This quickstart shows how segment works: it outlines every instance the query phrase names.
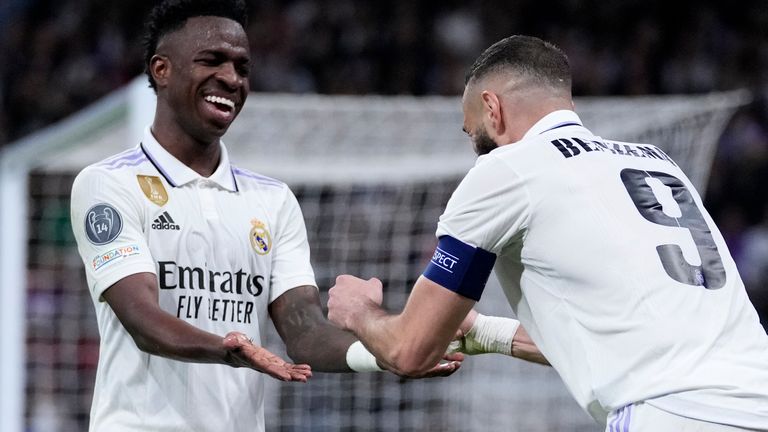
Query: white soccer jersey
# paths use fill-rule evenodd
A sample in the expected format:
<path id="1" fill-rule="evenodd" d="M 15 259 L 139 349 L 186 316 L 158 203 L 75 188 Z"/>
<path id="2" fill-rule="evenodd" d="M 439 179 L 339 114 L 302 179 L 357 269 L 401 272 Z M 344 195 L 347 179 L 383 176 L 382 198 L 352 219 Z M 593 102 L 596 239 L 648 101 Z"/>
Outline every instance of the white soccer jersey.
<path id="1" fill-rule="evenodd" d="M 304 285 L 315 285 L 304 223 L 297 201 L 284 183 L 231 166 L 223 144 L 218 168 L 208 179 L 200 176 L 161 147 L 147 128 L 141 145 L 84 169 L 75 180 L 72 193 L 72 223 L 95 307 L 101 339 L 101 347 L 91 415 L 91 431 L 263 431 L 263 374 L 246 368 L 237 369 L 224 365 L 187 363 L 150 355 L 140 351 L 101 295 L 109 287 L 126 276 L 141 272 L 155 273 L 158 278 L 160 306 L 169 313 L 201 329 L 223 336 L 230 331 L 241 331 L 261 343 L 268 317 L 267 305 L 289 289 Z"/>
<path id="2" fill-rule="evenodd" d="M 514 312 L 583 408 L 603 423 L 607 412 L 640 400 L 673 413 L 706 421 L 759 429 L 768 429 L 768 337 L 761 326 L 724 241 L 689 180 L 673 161 L 655 146 L 607 141 L 590 133 L 572 111 L 556 111 L 536 123 L 519 142 L 499 148 L 480 158 L 451 197 L 438 225 L 437 237 L 446 235 L 497 255 L 495 270 Z"/>

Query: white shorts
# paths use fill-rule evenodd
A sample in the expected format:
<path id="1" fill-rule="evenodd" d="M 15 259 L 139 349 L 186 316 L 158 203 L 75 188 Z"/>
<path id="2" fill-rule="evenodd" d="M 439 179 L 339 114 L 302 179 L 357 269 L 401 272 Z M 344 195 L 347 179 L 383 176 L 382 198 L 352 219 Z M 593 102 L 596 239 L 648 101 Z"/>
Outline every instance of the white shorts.
<path id="1" fill-rule="evenodd" d="M 605 432 L 754 432 L 754 430 L 706 422 L 676 415 L 654 407 L 643 402 L 639 402 L 614 411 L 608 416 Z"/>

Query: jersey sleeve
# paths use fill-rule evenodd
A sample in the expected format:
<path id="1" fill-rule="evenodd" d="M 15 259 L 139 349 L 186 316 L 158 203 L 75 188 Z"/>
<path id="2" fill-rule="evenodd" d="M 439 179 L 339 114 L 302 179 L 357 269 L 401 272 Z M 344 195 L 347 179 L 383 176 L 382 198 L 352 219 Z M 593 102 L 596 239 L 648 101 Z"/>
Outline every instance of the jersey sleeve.
<path id="1" fill-rule="evenodd" d="M 71 222 L 79 253 L 84 264 L 89 287 L 94 298 L 103 301 L 102 295 L 105 290 L 124 277 L 141 272 L 156 273 L 155 266 L 143 232 L 143 212 L 127 185 L 120 182 L 112 172 L 90 167 L 82 171 L 74 181 L 71 197 Z"/>
<path id="2" fill-rule="evenodd" d="M 278 216 L 276 233 L 271 281 L 270 303 L 290 289 L 305 285 L 316 286 L 314 274 L 310 261 L 310 250 L 303 216 L 297 200 L 291 191 L 286 186 L 286 196 Z"/>
<path id="3" fill-rule="evenodd" d="M 497 255 L 509 244 L 522 236 L 528 222 L 529 215 L 530 197 L 521 178 L 503 161 L 489 155 L 481 158 L 465 177 L 454 192 L 438 222 L 437 237 L 449 236 L 461 242 Z"/>
<path id="4" fill-rule="evenodd" d="M 486 156 L 478 160 L 478 164 L 469 172 L 453 194 L 438 224 L 437 234 L 439 241 L 433 256 L 423 274 L 428 279 L 458 294 L 473 300 L 479 300 L 495 263 L 496 257 L 514 238 L 521 238 L 522 229 L 527 223 L 528 197 L 520 178 L 501 161 Z"/>

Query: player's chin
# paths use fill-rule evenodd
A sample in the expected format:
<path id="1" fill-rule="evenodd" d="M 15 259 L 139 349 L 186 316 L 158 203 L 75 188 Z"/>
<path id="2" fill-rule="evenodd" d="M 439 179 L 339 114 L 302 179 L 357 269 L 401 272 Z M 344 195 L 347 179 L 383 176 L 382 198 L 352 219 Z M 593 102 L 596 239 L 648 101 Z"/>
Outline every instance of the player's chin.
<path id="1" fill-rule="evenodd" d="M 198 129 L 197 133 L 200 140 L 207 142 L 214 142 L 219 140 L 227 131 L 231 123 L 231 122 L 225 124 L 220 122 L 214 122 L 204 119 Z"/>
<path id="2" fill-rule="evenodd" d="M 212 133 L 220 136 L 226 133 L 236 117 L 237 116 L 232 116 L 225 120 L 225 119 L 214 117 L 209 117 L 204 120 L 208 130 Z"/>
<path id="3" fill-rule="evenodd" d="M 223 136 L 239 114 L 239 110 L 231 110 L 227 112 L 210 107 L 211 104 L 206 104 L 209 106 L 204 106 L 200 113 L 200 118 L 201 122 L 210 134 L 219 137 Z"/>

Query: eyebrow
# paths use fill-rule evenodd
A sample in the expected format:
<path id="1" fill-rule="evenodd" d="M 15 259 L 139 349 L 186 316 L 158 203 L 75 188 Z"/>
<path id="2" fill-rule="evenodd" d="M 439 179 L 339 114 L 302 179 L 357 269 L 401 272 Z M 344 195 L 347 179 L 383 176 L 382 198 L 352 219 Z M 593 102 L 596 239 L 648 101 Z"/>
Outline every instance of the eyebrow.
<path id="1" fill-rule="evenodd" d="M 227 49 L 221 48 L 207 48 L 201 50 L 197 52 L 197 55 L 208 55 L 219 56 L 230 57 L 230 53 Z M 244 60 L 250 62 L 251 59 L 249 53 L 238 53 L 234 55 L 234 59 L 239 60 Z"/>

